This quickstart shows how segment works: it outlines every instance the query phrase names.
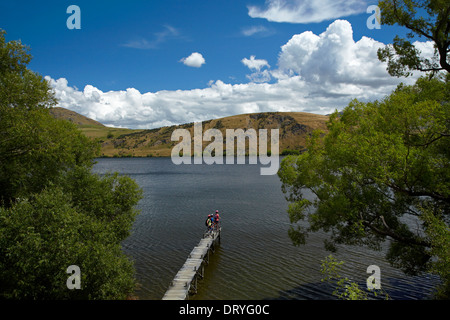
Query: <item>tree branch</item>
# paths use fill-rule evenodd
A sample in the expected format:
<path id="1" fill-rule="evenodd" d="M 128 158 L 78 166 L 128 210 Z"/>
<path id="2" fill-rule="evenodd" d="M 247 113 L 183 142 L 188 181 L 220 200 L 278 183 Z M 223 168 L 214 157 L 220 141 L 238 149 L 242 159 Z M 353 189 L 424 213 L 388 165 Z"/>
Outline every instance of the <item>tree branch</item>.
<path id="1" fill-rule="evenodd" d="M 367 227 L 379 235 L 388 236 L 397 241 L 411 245 L 418 245 L 428 247 L 430 247 L 430 243 L 426 242 L 427 241 L 417 239 L 404 237 L 394 232 L 386 223 L 383 216 L 380 216 L 380 220 L 381 219 L 383 224 L 386 229 L 384 230 L 381 229 L 376 227 L 371 223 L 365 220 L 363 221 L 363 225 Z"/>
<path id="2" fill-rule="evenodd" d="M 420 29 L 418 29 L 413 26 L 406 20 L 402 19 L 401 15 L 399 15 L 397 7 L 397 3 L 396 0 L 393 0 L 394 8 L 394 13 L 398 20 L 399 21 L 405 26 L 409 29 L 431 40 L 435 41 L 435 39 L 430 35 L 426 33 Z"/>
<path id="3" fill-rule="evenodd" d="M 442 67 L 440 68 L 423 68 L 419 66 L 415 67 L 418 68 L 416 69 L 422 72 L 437 71 L 445 70 L 446 69 Z"/>
<path id="4" fill-rule="evenodd" d="M 422 144 L 413 144 L 413 146 L 418 147 L 424 147 L 426 148 L 431 144 L 440 139 L 444 137 L 450 137 L 450 134 L 442 133 L 440 135 L 435 138 L 432 139 L 432 140 Z"/>
<path id="5" fill-rule="evenodd" d="M 443 201 L 449 203 L 450 203 L 450 198 L 439 194 L 425 191 L 420 191 L 420 192 L 408 190 L 400 187 L 392 183 L 387 185 L 394 190 L 414 197 L 427 196 L 437 200 Z"/>

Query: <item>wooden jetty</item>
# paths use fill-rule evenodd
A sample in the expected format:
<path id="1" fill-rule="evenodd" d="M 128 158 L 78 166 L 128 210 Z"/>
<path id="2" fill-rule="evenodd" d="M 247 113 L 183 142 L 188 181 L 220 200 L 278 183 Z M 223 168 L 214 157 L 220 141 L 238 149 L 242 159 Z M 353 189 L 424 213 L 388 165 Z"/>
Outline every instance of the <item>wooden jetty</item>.
<path id="1" fill-rule="evenodd" d="M 215 246 L 217 242 L 220 243 L 220 238 L 221 228 L 205 233 L 197 246 L 192 250 L 184 264 L 178 272 L 172 282 L 162 299 L 163 300 L 184 300 L 188 299 L 190 294 L 194 294 L 197 292 L 198 278 L 203 278 L 205 264 L 209 264 L 209 255 L 214 252 Z"/>

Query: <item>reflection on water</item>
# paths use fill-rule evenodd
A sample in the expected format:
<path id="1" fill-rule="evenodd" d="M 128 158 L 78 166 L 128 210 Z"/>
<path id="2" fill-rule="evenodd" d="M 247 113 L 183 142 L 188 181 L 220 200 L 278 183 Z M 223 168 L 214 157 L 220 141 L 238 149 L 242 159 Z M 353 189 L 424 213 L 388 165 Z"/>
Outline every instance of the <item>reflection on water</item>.
<path id="1" fill-rule="evenodd" d="M 140 299 L 161 299 L 178 270 L 184 263 L 189 253 L 200 241 L 204 228 L 204 222 L 206 215 L 219 209 L 222 220 L 222 239 L 220 247 L 211 258 L 210 263 L 205 270 L 205 279 L 200 282 L 198 294 L 192 299 L 234 299 L 238 300 L 283 299 L 333 299 L 331 285 L 321 282 L 320 261 L 330 254 L 323 247 L 324 233 L 309 234 L 306 246 L 294 247 L 287 234 L 289 219 L 286 212 L 287 203 L 281 190 L 281 184 L 277 176 L 260 176 L 260 165 L 174 165 L 169 158 L 125 158 L 121 159 L 99 159 L 93 170 L 99 173 L 114 171 L 131 176 L 144 189 L 144 197 L 139 204 L 141 214 L 137 217 L 130 237 L 123 242 L 124 251 L 135 261 L 136 277 L 140 285 L 137 294 Z M 436 276 L 407 277 L 398 270 L 391 268 L 383 257 L 384 253 L 356 247 L 342 246 L 334 256 L 338 259 L 345 261 L 343 274 L 364 285 L 369 274 L 365 272 L 369 265 L 378 265 L 381 269 L 381 286 L 395 299 L 426 299 L 437 282 Z"/>

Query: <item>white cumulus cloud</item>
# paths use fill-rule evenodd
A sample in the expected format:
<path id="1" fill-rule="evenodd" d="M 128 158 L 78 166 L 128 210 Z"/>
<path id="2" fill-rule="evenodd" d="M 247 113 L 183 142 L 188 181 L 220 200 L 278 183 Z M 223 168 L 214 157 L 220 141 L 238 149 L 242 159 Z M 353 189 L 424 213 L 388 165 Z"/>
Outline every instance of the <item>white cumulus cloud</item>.
<path id="1" fill-rule="evenodd" d="M 245 58 L 240 61 L 251 70 L 254 71 L 252 74 L 248 75 L 247 76 L 248 79 L 253 82 L 267 82 L 271 80 L 271 76 L 269 71 L 268 69 L 264 70 L 260 70 L 265 67 L 270 68 L 270 66 L 267 60 L 261 59 L 257 59 L 253 54 L 249 59 Z"/>
<path id="2" fill-rule="evenodd" d="M 180 62 L 183 62 L 186 66 L 200 68 L 204 63 L 205 65 L 205 60 L 202 54 L 198 53 L 199 52 L 194 52 L 189 56 L 180 60 Z"/>
<path id="3" fill-rule="evenodd" d="M 254 55 L 253 55 L 249 57 L 251 58 L 249 59 L 245 58 L 241 60 L 242 63 L 252 70 L 255 70 L 260 71 L 262 67 L 270 67 L 270 66 L 267 61 L 268 60 L 260 59 L 256 59 Z"/>
<path id="4" fill-rule="evenodd" d="M 364 101 L 371 101 L 382 98 L 391 92 L 401 82 L 412 85 L 419 74 L 409 78 L 396 78 L 389 75 L 386 70 L 386 64 L 377 60 L 377 49 L 384 44 L 363 36 L 358 42 L 353 39 L 353 32 L 350 22 L 343 20 L 336 20 L 322 33 L 317 35 L 309 31 L 295 35 L 279 49 L 277 67 L 271 68 L 266 60 L 251 56 L 240 61 L 253 72 L 249 77 L 250 83 L 229 84 L 219 80 L 211 81 L 207 87 L 190 90 L 163 91 L 142 93 L 134 88 L 129 88 L 125 90 L 104 92 L 89 84 L 82 90 L 71 87 L 65 78 L 56 79 L 46 76 L 59 100 L 59 106 L 75 111 L 110 126 L 134 128 L 153 128 L 170 125 L 206 120 L 245 113 L 280 111 L 300 111 L 321 114 L 328 114 L 343 108 L 354 98 Z M 424 53 L 433 52 L 432 42 L 418 42 L 414 44 Z M 205 63 L 200 59 L 195 66 Z M 270 78 L 275 80 L 268 84 Z"/>
<path id="5" fill-rule="evenodd" d="M 353 38 L 353 32 L 351 24 L 345 20 L 335 20 L 320 36 L 308 31 L 294 36 L 281 48 L 278 64 L 279 68 L 277 75 L 282 77 L 298 75 L 306 82 L 315 85 L 315 91 L 321 91 L 325 94 L 329 90 L 339 91 L 339 86 L 346 90 L 354 87 L 370 89 L 372 91 L 379 88 L 397 84 L 399 79 L 387 76 L 386 65 L 377 59 L 377 50 L 385 45 L 364 36 L 356 43 Z"/>

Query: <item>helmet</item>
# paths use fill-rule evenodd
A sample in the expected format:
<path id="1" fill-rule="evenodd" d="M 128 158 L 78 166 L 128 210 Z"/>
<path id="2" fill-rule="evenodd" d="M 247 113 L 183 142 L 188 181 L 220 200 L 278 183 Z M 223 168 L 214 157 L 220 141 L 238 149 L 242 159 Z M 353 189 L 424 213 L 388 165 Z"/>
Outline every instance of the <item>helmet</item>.
<path id="1" fill-rule="evenodd" d="M 219 213 L 219 211 L 217 210 L 214 212 Z"/>

